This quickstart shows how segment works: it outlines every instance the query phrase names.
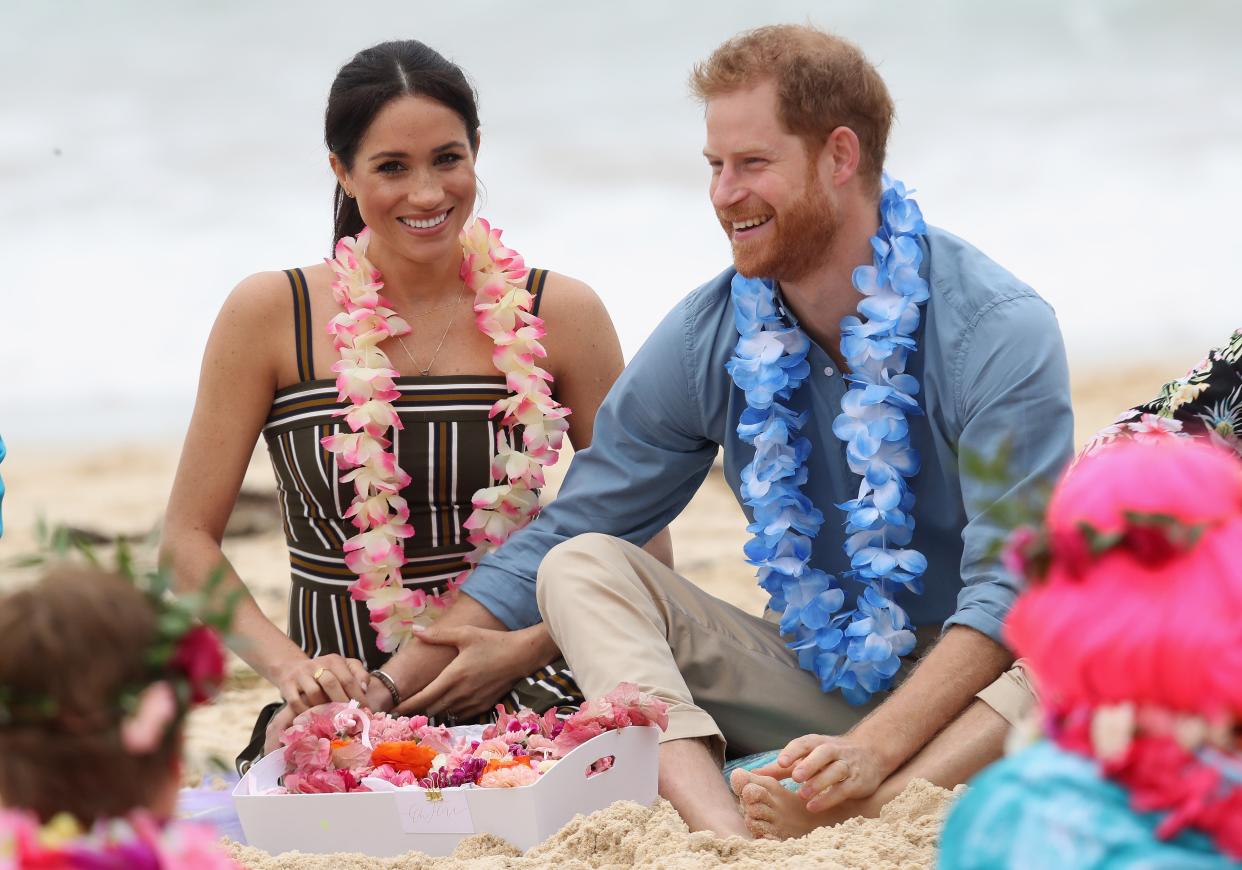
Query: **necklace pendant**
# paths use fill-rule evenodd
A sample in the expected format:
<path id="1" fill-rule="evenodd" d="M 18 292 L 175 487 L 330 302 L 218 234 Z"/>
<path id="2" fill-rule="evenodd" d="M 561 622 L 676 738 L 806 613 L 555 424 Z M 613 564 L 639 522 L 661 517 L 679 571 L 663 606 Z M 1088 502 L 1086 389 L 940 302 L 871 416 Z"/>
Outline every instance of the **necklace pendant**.
<path id="1" fill-rule="evenodd" d="M 426 369 L 424 369 L 419 372 L 419 376 L 425 377 L 429 375 L 430 373 L 430 368 Z"/>

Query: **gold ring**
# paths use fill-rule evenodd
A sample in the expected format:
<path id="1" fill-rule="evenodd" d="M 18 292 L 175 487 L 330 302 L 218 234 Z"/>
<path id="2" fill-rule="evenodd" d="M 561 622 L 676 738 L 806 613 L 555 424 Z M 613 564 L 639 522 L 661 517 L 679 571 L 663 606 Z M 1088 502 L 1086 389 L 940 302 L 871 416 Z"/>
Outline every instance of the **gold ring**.
<path id="1" fill-rule="evenodd" d="M 326 669 L 320 666 L 312 675 L 312 679 L 318 682 L 321 676 L 322 676 Z"/>

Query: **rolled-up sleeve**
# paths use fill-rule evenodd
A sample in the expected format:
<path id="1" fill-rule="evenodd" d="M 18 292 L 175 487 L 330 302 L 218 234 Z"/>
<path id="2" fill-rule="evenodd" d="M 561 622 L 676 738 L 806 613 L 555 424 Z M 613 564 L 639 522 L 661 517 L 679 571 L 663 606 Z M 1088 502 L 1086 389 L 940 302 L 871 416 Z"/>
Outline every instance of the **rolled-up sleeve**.
<path id="1" fill-rule="evenodd" d="M 1020 588 L 1020 579 L 1010 576 L 1000 564 L 994 544 L 1007 532 L 992 506 L 1004 499 L 1032 500 L 1054 482 L 1073 455 L 1073 423 L 1067 363 L 1062 339 L 1052 309 L 1035 294 L 1025 293 L 996 300 L 978 314 L 963 339 L 954 373 L 957 413 L 962 423 L 958 452 L 962 494 L 968 520 L 963 530 L 962 580 L 955 613 L 945 622 L 945 630 L 953 625 L 968 625 L 1003 645 L 1002 624 Z M 963 467 L 970 456 L 992 461 L 1005 452 L 1009 455 L 1008 480 L 1003 485 L 974 478 Z"/>
<path id="2" fill-rule="evenodd" d="M 536 572 L 544 556 L 554 545 L 580 534 L 597 531 L 643 545 L 680 513 L 705 478 L 718 448 L 705 434 L 700 402 L 689 373 L 696 350 L 688 299 L 671 311 L 613 385 L 596 417 L 591 447 L 577 454 L 556 499 L 528 526 L 514 534 L 501 548 L 483 559 L 462 588 L 512 630 L 540 622 L 535 595 Z"/>

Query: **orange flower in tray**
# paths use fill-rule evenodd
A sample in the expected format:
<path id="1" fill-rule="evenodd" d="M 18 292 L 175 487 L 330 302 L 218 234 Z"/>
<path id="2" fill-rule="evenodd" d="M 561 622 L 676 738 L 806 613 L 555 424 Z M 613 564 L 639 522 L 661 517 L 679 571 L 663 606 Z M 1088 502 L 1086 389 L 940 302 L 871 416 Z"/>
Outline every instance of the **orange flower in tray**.
<path id="1" fill-rule="evenodd" d="M 499 770 L 517 767 L 530 767 L 530 758 L 526 756 L 519 756 L 511 759 L 493 759 L 489 760 L 480 775 L 481 776 Z"/>
<path id="2" fill-rule="evenodd" d="M 371 764 L 375 766 L 386 764 L 397 770 L 411 772 L 418 778 L 426 777 L 438 753 L 434 749 L 414 741 L 392 741 L 377 744 L 371 752 Z"/>

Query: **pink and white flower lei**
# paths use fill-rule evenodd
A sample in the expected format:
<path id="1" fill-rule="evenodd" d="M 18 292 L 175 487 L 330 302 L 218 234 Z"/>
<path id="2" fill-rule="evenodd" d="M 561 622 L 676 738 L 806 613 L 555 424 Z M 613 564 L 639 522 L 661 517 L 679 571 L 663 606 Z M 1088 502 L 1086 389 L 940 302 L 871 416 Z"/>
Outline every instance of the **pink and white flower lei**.
<path id="1" fill-rule="evenodd" d="M 356 496 L 346 514 L 359 532 L 344 543 L 346 565 L 359 577 L 350 587 L 353 599 L 366 601 L 381 651 L 392 652 L 412 636 L 413 625 L 430 621 L 446 610 L 469 571 L 450 580 L 443 594 L 430 594 L 403 586 L 404 541 L 413 535 L 407 502 L 399 494 L 412 480 L 398 465 L 386 433 L 404 428 L 392 403 L 401 395 L 393 380 L 400 376 L 378 344 L 411 329 L 382 294 L 383 278 L 365 257 L 370 230 L 365 230 L 356 238 L 341 238 L 329 263 L 334 272 L 333 297 L 344 309 L 327 324 L 341 359 L 333 365 L 340 400 L 351 405 L 338 412 L 353 432 L 325 437 L 321 443 L 349 473 L 341 479 L 354 484 Z M 523 285 L 528 272 L 521 256 L 501 243 L 501 232 L 480 218 L 461 232 L 463 255 L 460 277 L 475 296 L 476 325 L 496 343 L 492 358 L 512 394 L 493 405 L 489 416 L 502 418 L 490 475 L 501 483 L 473 494 L 474 511 L 464 524 L 475 550 L 466 557 L 472 565 L 539 513 L 537 489 L 544 484 L 543 468 L 556 462 L 570 411 L 551 398 L 551 375 L 534 362 L 547 355 L 539 340 L 545 333 L 542 320 L 531 313 L 533 298 Z M 523 450 L 517 446 L 517 427 L 521 426 Z"/>

